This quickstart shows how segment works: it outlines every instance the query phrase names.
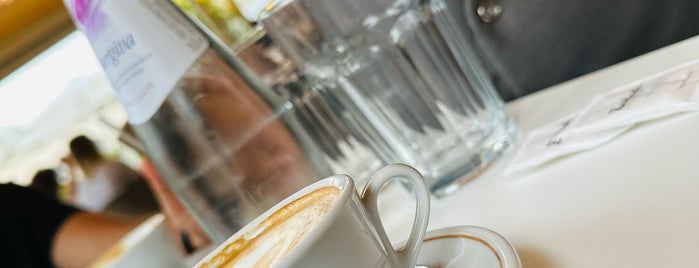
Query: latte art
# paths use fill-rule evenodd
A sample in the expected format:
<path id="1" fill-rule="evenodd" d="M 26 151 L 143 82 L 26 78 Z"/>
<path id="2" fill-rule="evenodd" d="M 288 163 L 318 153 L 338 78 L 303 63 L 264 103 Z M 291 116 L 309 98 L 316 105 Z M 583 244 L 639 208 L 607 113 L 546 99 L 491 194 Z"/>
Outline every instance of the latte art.
<path id="1" fill-rule="evenodd" d="M 238 239 L 228 244 L 215 256 L 208 262 L 204 263 L 199 267 L 268 267 L 273 266 L 283 260 L 286 255 L 321 221 L 339 197 L 340 191 L 337 187 L 328 186 L 313 191 L 291 202 L 273 213 L 259 225 L 245 233 Z"/>

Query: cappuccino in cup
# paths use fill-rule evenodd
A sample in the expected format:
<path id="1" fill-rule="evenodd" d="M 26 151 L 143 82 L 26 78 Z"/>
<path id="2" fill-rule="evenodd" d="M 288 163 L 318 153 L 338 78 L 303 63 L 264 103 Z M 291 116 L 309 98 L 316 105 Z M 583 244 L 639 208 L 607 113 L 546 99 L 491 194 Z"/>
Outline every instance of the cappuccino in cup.
<path id="1" fill-rule="evenodd" d="M 365 188 L 361 198 L 354 186 L 352 179 L 344 175 L 337 175 L 326 178 L 308 186 L 284 200 L 245 226 L 202 260 L 195 266 L 200 268 L 221 267 L 372 267 L 382 260 L 394 267 L 414 267 L 417 254 L 425 233 L 429 211 L 429 191 L 421 175 L 411 167 L 400 164 L 391 164 L 377 171 Z M 417 209 L 415 225 L 404 250 L 398 253 L 389 241 L 378 216 L 377 201 L 379 190 L 384 184 L 395 177 L 406 180 L 415 189 Z"/>
<path id="2" fill-rule="evenodd" d="M 225 245 L 222 250 L 207 262 L 202 263 L 200 267 L 270 267 L 286 256 L 328 212 L 339 196 L 339 189 L 332 186 L 327 186 L 315 190 L 291 202 L 273 213 L 249 233 Z"/>

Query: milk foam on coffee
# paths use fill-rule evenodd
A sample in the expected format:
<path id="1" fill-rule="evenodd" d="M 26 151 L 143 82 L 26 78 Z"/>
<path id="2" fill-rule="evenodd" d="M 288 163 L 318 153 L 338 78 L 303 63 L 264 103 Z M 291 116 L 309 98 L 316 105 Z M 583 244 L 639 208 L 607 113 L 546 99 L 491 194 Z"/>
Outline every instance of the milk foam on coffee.
<path id="1" fill-rule="evenodd" d="M 270 215 L 267 219 L 263 220 L 259 225 L 223 247 L 219 253 L 207 262 L 203 263 L 200 267 L 269 267 L 283 260 L 286 255 L 301 241 L 307 236 L 317 223 L 321 221 L 339 197 L 340 191 L 337 187 L 328 186 L 313 191 L 291 202 Z"/>

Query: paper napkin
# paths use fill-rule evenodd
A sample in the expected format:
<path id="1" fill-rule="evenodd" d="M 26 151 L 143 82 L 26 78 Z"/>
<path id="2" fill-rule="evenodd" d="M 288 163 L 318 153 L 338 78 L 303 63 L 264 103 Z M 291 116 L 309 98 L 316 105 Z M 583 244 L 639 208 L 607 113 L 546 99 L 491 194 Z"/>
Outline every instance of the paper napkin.
<path id="1" fill-rule="evenodd" d="M 543 165 L 555 159 L 574 153 L 593 149 L 607 143 L 625 132 L 636 124 L 668 116 L 673 114 L 699 110 L 699 62 L 692 62 L 672 69 L 651 77 L 605 93 L 592 99 L 585 108 L 556 122 L 531 131 L 527 135 L 521 147 L 507 168 L 504 174 L 512 174 Z"/>

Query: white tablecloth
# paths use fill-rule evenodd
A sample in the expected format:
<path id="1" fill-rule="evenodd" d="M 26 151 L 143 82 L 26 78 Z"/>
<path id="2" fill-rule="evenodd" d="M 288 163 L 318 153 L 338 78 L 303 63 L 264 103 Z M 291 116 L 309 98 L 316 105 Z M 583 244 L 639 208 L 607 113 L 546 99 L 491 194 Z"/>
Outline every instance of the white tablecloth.
<path id="1" fill-rule="evenodd" d="M 504 176 L 503 172 L 521 143 L 516 144 L 509 153 L 498 160 L 482 175 L 468 183 L 455 193 L 443 199 L 433 200 L 429 230 L 456 225 L 475 225 L 489 228 L 505 236 L 513 245 L 519 254 L 524 267 L 544 268 L 557 267 L 699 267 L 699 113 L 686 113 L 642 124 L 609 143 L 593 150 L 566 157 L 522 175 Z M 580 109 L 596 95 L 686 62 L 699 59 L 699 36 L 550 88 L 508 103 L 508 107 L 519 128 L 521 141 L 527 131 L 544 125 Z M 398 241 L 406 238 L 412 221 L 412 207 L 405 204 L 412 200 L 399 186 L 390 187 L 381 203 L 385 226 L 391 238 Z"/>

